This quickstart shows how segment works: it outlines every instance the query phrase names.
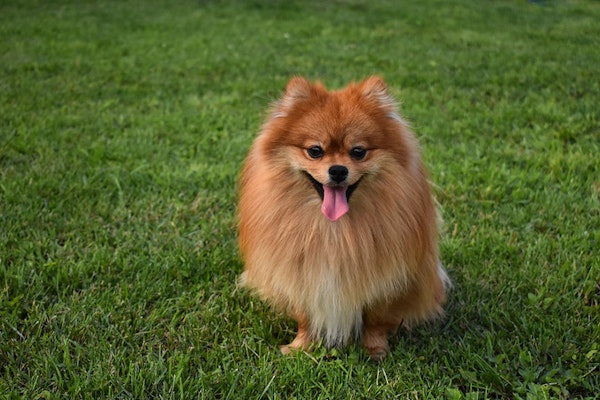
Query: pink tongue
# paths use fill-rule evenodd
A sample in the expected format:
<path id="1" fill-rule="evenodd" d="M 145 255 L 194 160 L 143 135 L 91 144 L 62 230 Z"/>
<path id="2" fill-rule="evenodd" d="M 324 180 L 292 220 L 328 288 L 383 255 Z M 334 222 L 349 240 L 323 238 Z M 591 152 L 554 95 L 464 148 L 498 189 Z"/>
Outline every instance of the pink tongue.
<path id="1" fill-rule="evenodd" d="M 335 221 L 342 217 L 349 209 L 346 196 L 347 187 L 330 187 L 326 185 L 323 185 L 324 195 L 321 211 L 331 222 Z"/>

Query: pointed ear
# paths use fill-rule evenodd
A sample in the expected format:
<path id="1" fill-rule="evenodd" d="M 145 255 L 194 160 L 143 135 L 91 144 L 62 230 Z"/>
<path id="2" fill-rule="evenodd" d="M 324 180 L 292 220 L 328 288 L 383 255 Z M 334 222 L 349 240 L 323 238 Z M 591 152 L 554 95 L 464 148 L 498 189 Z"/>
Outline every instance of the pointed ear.
<path id="1" fill-rule="evenodd" d="M 378 76 L 372 76 L 362 81 L 359 85 L 359 89 L 362 95 L 367 98 L 376 101 L 379 105 L 389 109 L 389 111 L 394 111 L 396 107 L 396 103 L 392 96 L 388 93 L 387 86 L 382 78 Z"/>
<path id="2" fill-rule="evenodd" d="M 273 117 L 281 117 L 286 116 L 291 109 L 297 104 L 310 99 L 320 88 L 319 84 L 313 84 L 305 78 L 301 77 L 294 77 L 287 84 L 285 93 L 281 99 L 275 103 Z"/>
<path id="3" fill-rule="evenodd" d="M 313 86 L 306 78 L 297 76 L 292 78 L 287 84 L 285 93 L 282 99 L 288 99 L 286 100 L 293 103 L 297 100 L 300 100 L 309 98 L 312 90 Z"/>

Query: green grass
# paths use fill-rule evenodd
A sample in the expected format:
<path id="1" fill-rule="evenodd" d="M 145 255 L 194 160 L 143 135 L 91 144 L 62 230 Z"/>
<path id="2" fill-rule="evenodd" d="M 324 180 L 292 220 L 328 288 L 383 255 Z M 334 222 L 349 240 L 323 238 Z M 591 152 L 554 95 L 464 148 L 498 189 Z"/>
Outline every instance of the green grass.
<path id="1" fill-rule="evenodd" d="M 0 4 L 0 397 L 9 399 L 190 398 L 412 398 L 482 399 L 487 398 L 593 398 L 600 390 L 600 3 L 592 1 L 445 1 L 397 2 L 392 0 L 284 1 L 67 1 L 6 1 Z M 358 347 L 282 358 L 276 346 L 292 339 L 296 326 L 235 286 L 242 267 L 236 247 L 236 176 L 267 107 L 296 73 L 337 87 L 374 73 L 384 76 L 420 138 L 447 224 L 441 243 L 443 259 L 455 283 L 444 320 L 394 337 L 392 355 L 381 364 L 371 364 Z"/>

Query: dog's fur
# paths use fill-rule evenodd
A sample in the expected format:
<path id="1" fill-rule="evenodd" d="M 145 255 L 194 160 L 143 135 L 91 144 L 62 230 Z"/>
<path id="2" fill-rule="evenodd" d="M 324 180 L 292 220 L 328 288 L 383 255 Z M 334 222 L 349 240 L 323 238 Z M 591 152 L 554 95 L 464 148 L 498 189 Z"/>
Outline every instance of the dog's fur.
<path id="1" fill-rule="evenodd" d="M 240 282 L 254 290 L 264 299 L 298 321 L 298 334 L 290 344 L 281 348 L 284 353 L 296 349 L 307 350 L 312 342 L 322 340 L 327 347 L 343 345 L 358 337 L 373 359 L 382 359 L 389 352 L 388 335 L 401 326 L 408 326 L 441 314 L 449 280 L 439 261 L 437 241 L 437 214 L 416 139 L 400 116 L 383 80 L 374 76 L 339 91 L 327 91 L 323 85 L 297 77 L 289 81 L 284 95 L 274 106 L 270 116 L 252 146 L 243 167 L 240 180 L 239 216 L 239 247 L 246 266 Z M 335 178 L 335 168 L 342 171 L 342 176 Z"/>

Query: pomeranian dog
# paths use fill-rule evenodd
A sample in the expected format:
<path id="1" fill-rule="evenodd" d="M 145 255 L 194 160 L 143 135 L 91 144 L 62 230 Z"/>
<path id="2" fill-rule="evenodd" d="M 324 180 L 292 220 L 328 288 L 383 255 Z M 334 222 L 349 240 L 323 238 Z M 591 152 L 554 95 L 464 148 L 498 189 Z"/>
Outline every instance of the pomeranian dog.
<path id="1" fill-rule="evenodd" d="M 358 339 L 373 360 L 382 360 L 389 352 L 388 337 L 398 329 L 440 315 L 450 281 L 439 260 L 437 240 L 437 212 L 415 136 L 397 112 L 395 102 L 382 79 L 375 76 L 337 91 L 329 91 L 320 83 L 312 83 L 301 77 L 291 79 L 282 98 L 276 102 L 269 117 L 254 142 L 244 163 L 239 182 L 239 248 L 246 267 L 240 279 L 242 285 L 252 289 L 262 298 L 298 322 L 297 337 L 289 344 L 280 348 L 284 355 L 294 350 L 309 350 L 312 343 L 321 342 L 327 347 L 341 346 Z"/>

